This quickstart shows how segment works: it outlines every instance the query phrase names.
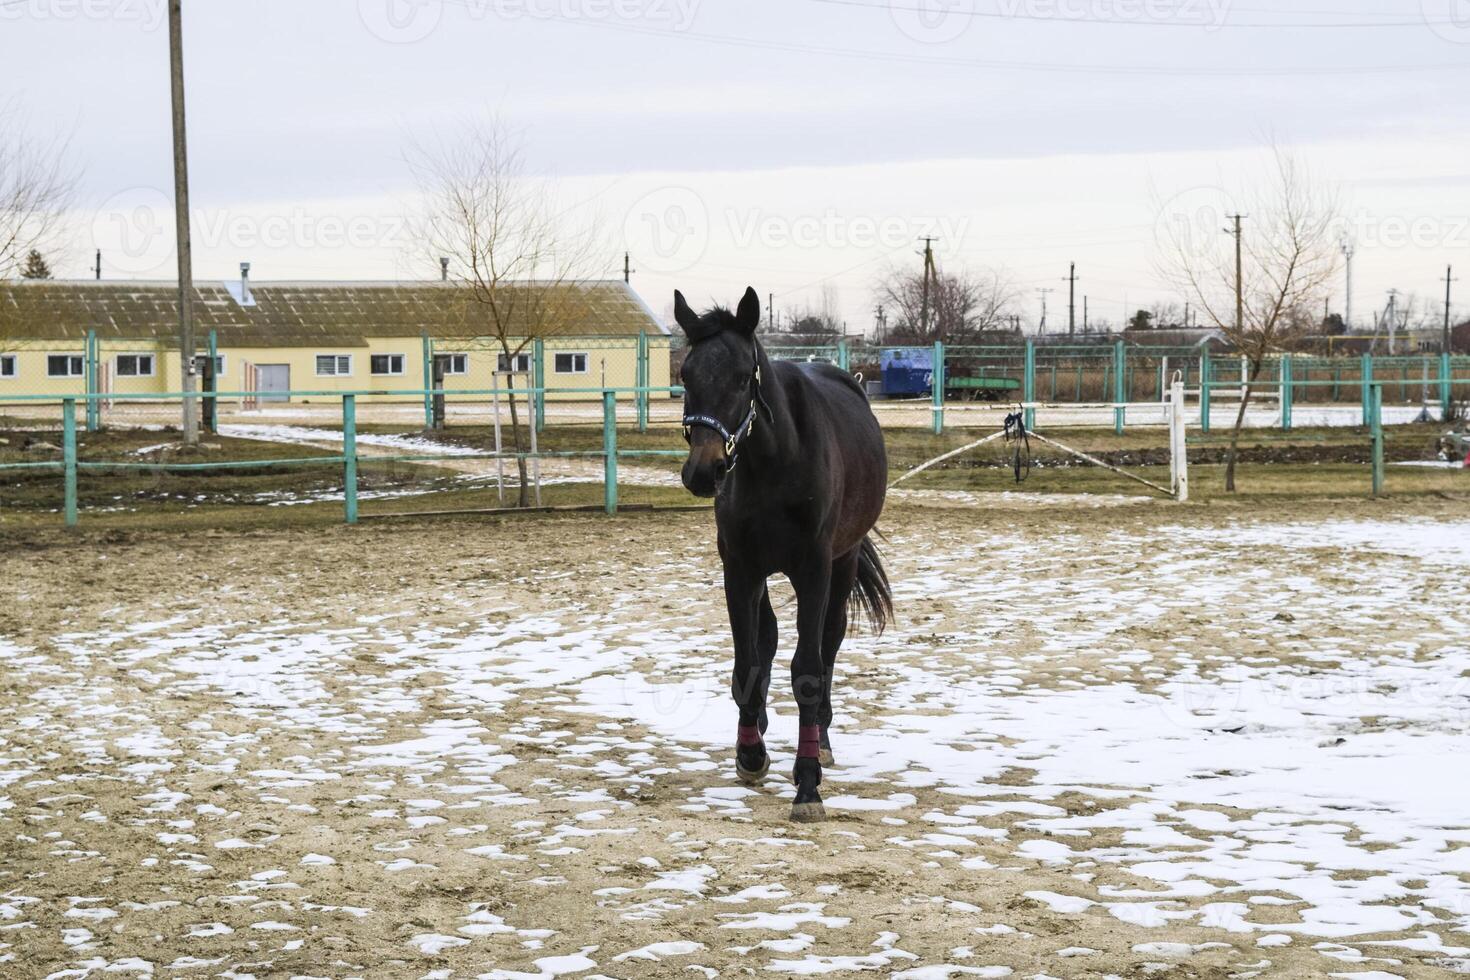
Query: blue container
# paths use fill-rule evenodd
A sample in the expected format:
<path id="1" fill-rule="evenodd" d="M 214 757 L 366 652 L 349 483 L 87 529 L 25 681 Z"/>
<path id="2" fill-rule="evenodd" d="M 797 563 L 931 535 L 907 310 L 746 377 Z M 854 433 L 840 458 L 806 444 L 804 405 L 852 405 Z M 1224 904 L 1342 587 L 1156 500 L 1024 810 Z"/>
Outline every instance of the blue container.
<path id="1" fill-rule="evenodd" d="M 932 393 L 933 375 L 933 351 L 929 348 L 899 348 L 882 350 L 880 356 L 880 365 L 884 397 L 928 396 Z"/>

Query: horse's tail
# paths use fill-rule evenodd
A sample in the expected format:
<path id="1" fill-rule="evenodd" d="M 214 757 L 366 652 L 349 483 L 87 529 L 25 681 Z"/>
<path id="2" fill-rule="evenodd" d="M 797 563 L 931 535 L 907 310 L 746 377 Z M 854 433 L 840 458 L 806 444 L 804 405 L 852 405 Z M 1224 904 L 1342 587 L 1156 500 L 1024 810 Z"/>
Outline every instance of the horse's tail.
<path id="1" fill-rule="evenodd" d="M 892 594 L 887 575 L 881 562 L 878 550 L 871 537 L 865 536 L 860 544 L 855 587 L 849 599 L 852 613 L 864 616 L 876 634 L 881 634 L 894 617 Z"/>

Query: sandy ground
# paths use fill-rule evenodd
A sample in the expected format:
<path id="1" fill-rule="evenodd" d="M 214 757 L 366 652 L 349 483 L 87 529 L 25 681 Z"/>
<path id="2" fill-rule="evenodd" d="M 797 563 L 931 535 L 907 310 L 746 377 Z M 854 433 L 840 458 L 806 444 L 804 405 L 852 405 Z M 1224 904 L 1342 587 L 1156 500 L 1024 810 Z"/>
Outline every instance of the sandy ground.
<path id="1" fill-rule="evenodd" d="M 11 599 L 0 611 L 0 975 L 7 977 L 692 977 L 874 973 L 923 980 L 951 977 L 1428 977 L 1470 972 L 1470 797 L 1462 775 L 1470 738 L 1470 642 L 1463 586 L 1470 563 L 1470 520 L 1448 503 L 1301 505 L 1278 513 L 1112 500 L 1107 507 L 974 507 L 947 493 L 933 507 L 897 502 L 883 521 L 900 620 L 883 638 L 855 635 L 843 653 L 825 825 L 787 822 L 794 719 L 778 672 L 771 779 L 757 791 L 734 781 L 726 629 L 707 513 L 414 524 L 187 537 L 111 533 L 8 541 L 0 565 Z M 776 593 L 788 653 L 794 609 L 784 585 Z"/>

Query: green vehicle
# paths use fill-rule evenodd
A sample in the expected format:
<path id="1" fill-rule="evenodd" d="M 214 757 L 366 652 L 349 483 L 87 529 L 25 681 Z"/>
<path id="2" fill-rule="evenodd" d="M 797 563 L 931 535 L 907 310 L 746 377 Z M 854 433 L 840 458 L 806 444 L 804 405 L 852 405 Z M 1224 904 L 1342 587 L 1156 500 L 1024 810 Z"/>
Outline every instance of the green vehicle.
<path id="1" fill-rule="evenodd" d="M 1019 397 L 1022 386 L 1020 381 L 1014 378 L 1000 377 L 950 376 L 945 379 L 945 398 L 950 401 L 989 401 L 993 402 L 1014 400 Z"/>

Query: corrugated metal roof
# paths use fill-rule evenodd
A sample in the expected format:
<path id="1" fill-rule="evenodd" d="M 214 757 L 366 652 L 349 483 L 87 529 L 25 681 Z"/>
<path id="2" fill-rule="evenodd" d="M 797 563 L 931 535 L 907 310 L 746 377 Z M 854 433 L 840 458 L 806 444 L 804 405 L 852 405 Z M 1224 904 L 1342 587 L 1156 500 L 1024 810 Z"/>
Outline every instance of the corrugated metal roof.
<path id="1" fill-rule="evenodd" d="M 667 333 L 640 298 L 622 281 L 591 281 L 559 284 L 513 283 L 484 298 L 457 284 L 374 282 L 263 282 L 249 286 L 255 305 L 241 306 L 224 283 L 195 283 L 195 325 L 200 334 L 216 329 L 221 346 L 310 347 L 326 342 L 363 346 L 366 338 L 419 336 L 425 330 L 433 337 L 472 337 L 493 334 L 491 308 L 481 299 L 497 303 L 513 335 L 617 337 Z M 26 280 L 0 284 L 0 339 L 81 340 L 92 329 L 103 339 L 173 338 L 177 332 L 177 287 L 171 282 L 50 281 Z"/>

